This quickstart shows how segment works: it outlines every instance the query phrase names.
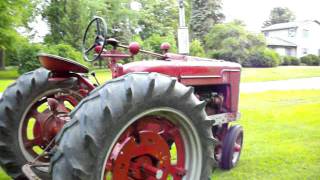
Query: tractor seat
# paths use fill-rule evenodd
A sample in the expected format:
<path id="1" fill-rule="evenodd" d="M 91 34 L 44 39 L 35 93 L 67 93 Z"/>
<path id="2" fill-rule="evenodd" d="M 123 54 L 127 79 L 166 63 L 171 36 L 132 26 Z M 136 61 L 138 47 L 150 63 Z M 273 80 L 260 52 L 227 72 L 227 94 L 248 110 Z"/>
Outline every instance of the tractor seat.
<path id="1" fill-rule="evenodd" d="M 39 54 L 38 57 L 40 62 L 43 67 L 53 72 L 67 72 L 84 73 L 88 73 L 89 71 L 89 69 L 85 66 L 73 60 L 72 60 L 58 56 L 49 54 Z"/>

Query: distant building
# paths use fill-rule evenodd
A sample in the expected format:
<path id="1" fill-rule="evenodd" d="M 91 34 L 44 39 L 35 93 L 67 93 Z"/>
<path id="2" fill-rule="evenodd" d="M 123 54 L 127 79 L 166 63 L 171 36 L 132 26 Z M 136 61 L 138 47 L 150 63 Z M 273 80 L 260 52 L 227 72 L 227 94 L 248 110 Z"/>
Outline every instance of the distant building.
<path id="1" fill-rule="evenodd" d="M 307 21 L 292 22 L 275 24 L 262 29 L 262 31 L 265 35 L 268 47 L 269 47 L 277 51 L 281 55 L 286 55 L 291 56 L 300 57 L 304 56 L 308 54 L 320 55 L 320 22 L 315 20 L 314 21 L 310 20 L 305 20 Z"/>

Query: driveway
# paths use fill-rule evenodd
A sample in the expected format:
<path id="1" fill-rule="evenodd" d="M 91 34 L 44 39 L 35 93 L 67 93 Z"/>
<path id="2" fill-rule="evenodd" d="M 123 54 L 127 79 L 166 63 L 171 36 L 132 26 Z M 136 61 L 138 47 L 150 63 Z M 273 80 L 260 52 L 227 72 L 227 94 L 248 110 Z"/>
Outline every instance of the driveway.
<path id="1" fill-rule="evenodd" d="M 316 89 L 320 89 L 320 77 L 312 77 L 314 78 L 310 78 L 292 79 L 288 80 L 270 81 L 262 82 L 242 83 L 240 85 L 240 92 L 243 93 L 249 93 L 262 92 L 272 90 L 299 90 Z"/>

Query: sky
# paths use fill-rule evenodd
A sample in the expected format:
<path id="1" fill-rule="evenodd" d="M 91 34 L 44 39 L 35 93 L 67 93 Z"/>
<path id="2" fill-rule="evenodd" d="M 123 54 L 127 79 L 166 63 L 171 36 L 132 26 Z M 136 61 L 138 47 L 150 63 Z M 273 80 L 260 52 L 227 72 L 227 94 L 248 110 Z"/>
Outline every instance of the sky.
<path id="1" fill-rule="evenodd" d="M 223 6 L 222 12 L 225 14 L 227 22 L 236 19 L 242 20 L 247 25 L 247 29 L 254 32 L 260 32 L 263 22 L 268 19 L 271 9 L 275 7 L 288 7 L 296 16 L 296 20 L 320 20 L 320 0 L 222 0 Z"/>
<path id="2" fill-rule="evenodd" d="M 297 20 L 320 20 L 320 0 L 222 0 L 223 4 L 222 12 L 226 15 L 226 23 L 235 19 L 242 20 L 246 24 L 249 31 L 256 32 L 260 32 L 261 27 L 264 21 L 268 19 L 271 9 L 275 7 L 288 7 L 296 16 Z M 39 16 L 34 24 L 35 31 L 37 31 L 37 35 L 34 40 L 38 42 L 42 40 L 44 35 L 48 33 L 48 28 L 45 22 L 44 23 Z"/>

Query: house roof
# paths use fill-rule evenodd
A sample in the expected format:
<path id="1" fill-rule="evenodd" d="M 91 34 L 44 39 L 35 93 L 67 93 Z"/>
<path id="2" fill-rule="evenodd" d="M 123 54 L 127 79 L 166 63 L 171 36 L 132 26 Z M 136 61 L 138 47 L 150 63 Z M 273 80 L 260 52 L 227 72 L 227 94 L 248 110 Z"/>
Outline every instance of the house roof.
<path id="1" fill-rule="evenodd" d="M 266 41 L 268 46 L 279 46 L 292 47 L 296 47 L 297 45 L 293 43 L 283 39 L 276 37 L 266 37 Z"/>
<path id="2" fill-rule="evenodd" d="M 262 31 L 278 30 L 281 29 L 295 28 L 298 27 L 298 23 L 296 22 L 289 22 L 287 23 L 282 23 L 276 24 L 263 28 Z"/>
<path id="3" fill-rule="evenodd" d="M 320 25 L 320 22 L 316 20 L 306 20 L 304 21 L 299 21 L 284 23 L 275 24 L 264 28 L 262 28 L 262 32 L 266 31 L 277 30 L 283 29 L 296 28 L 303 23 L 310 22 L 314 22 Z"/>

